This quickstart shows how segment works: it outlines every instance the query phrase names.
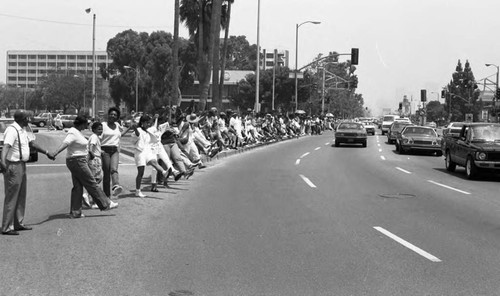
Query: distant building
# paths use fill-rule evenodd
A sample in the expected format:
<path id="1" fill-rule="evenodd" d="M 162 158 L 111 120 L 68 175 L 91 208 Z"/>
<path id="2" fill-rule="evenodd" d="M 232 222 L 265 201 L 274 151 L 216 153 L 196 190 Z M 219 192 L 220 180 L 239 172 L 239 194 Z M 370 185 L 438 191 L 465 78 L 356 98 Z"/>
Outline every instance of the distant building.
<path id="1" fill-rule="evenodd" d="M 43 78 L 53 74 L 74 76 L 89 81 L 92 79 L 92 51 L 75 51 L 53 50 L 12 50 L 7 52 L 6 87 L 19 87 L 27 89 L 32 89 L 41 82 Z M 99 70 L 99 65 L 103 64 L 110 65 L 112 61 L 105 51 L 95 51 L 96 59 L 96 111 L 101 112 L 114 105 L 110 98 L 108 82 L 102 79 Z M 87 107 L 89 107 L 92 100 L 90 89 L 86 97 Z"/>
<path id="2" fill-rule="evenodd" d="M 260 62 L 260 66 L 261 70 L 272 69 L 275 64 L 278 67 L 289 67 L 289 51 L 287 50 L 278 50 L 276 49 L 272 50 L 268 50 L 264 49 L 262 54 L 263 58 L 264 59 Z"/>
<path id="3" fill-rule="evenodd" d="M 7 64 L 6 83 L 8 87 L 15 87 L 19 86 L 27 88 L 34 88 L 43 77 L 51 74 L 72 75 L 76 75 L 89 78 L 92 77 L 92 51 L 53 51 L 31 50 L 15 50 L 11 51 L 7 51 Z M 98 68 L 100 64 L 104 63 L 108 66 L 112 61 L 105 51 L 96 51 L 96 74 L 98 78 Z"/>

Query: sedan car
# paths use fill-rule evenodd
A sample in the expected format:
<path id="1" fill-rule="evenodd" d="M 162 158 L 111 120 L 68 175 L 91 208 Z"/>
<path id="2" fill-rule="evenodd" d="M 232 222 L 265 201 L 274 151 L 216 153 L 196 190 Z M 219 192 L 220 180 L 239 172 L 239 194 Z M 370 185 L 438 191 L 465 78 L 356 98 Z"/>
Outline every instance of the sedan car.
<path id="1" fill-rule="evenodd" d="M 373 122 L 367 121 L 363 121 L 362 123 L 364 126 L 367 133 L 368 134 L 375 135 L 375 124 Z"/>
<path id="2" fill-rule="evenodd" d="M 434 153 L 438 156 L 442 156 L 441 143 L 441 139 L 433 128 L 422 126 L 408 125 L 403 128 L 396 141 L 396 150 L 401 154 L 412 151 L 426 151 Z"/>
<path id="3" fill-rule="evenodd" d="M 397 142 L 396 141 L 400 133 L 404 127 L 411 124 L 410 122 L 406 121 L 394 121 L 391 125 L 387 133 L 387 141 L 389 144 L 393 144 Z"/>
<path id="4" fill-rule="evenodd" d="M 6 119 L 2 118 L 1 120 L 0 118 L 0 153 L 2 152 L 4 143 L 4 134 L 5 130 L 8 126 L 14 122 L 14 119 L 10 118 Z M 28 162 L 36 162 L 38 159 L 38 153 L 36 149 L 32 147 L 30 147 L 30 154 Z M 33 130 L 29 124 L 28 126 L 24 127 L 28 134 L 28 137 L 31 141 L 35 139 L 35 137 L 34 133 L 38 132 L 38 130 Z"/>
<path id="5" fill-rule="evenodd" d="M 367 146 L 367 133 L 365 128 L 362 123 L 356 122 L 341 122 L 338 126 L 335 133 L 335 147 L 338 147 L 341 143 L 354 144 L 362 144 L 363 148 Z"/>

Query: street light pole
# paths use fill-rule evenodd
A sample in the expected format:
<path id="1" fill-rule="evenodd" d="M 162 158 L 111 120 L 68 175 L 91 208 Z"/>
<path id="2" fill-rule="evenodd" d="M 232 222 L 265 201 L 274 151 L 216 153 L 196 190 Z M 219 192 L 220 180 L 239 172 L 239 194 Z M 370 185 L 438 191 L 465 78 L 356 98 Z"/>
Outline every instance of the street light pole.
<path id="1" fill-rule="evenodd" d="M 298 79 L 297 75 L 298 69 L 298 31 L 299 27 L 307 23 L 318 24 L 322 23 L 318 21 L 305 21 L 305 22 L 298 24 L 296 24 L 296 39 L 295 58 L 295 69 L 294 73 L 295 83 L 295 110 L 299 109 L 298 108 Z"/>
<path id="2" fill-rule="evenodd" d="M 96 116 L 96 68 L 95 47 L 95 31 L 96 15 L 94 12 L 93 17 L 93 26 L 92 47 L 92 117 L 95 118 Z M 87 8 L 89 9 L 85 9 L 86 13 L 90 13 L 91 12 L 91 8 Z"/>
<path id="3" fill-rule="evenodd" d="M 136 79 L 135 87 L 136 105 L 135 111 L 137 114 L 138 110 L 138 89 L 139 73 L 138 68 L 134 68 L 129 66 L 124 66 L 125 69 L 130 69 L 135 70 L 136 74 L 135 81 Z"/>

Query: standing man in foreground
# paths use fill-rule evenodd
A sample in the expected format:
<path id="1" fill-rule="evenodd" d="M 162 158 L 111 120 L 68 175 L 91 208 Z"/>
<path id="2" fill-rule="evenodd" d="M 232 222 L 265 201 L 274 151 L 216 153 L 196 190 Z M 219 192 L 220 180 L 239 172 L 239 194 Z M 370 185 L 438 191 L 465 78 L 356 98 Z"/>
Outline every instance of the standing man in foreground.
<path id="1" fill-rule="evenodd" d="M 28 134 L 24 128 L 29 124 L 29 115 L 24 111 L 16 111 L 14 115 L 15 122 L 10 125 L 4 132 L 4 143 L 0 161 L 0 168 L 4 175 L 5 198 L 4 203 L 2 225 L 2 235 L 19 235 L 18 231 L 31 230 L 32 228 L 23 224 L 26 202 L 27 185 L 26 166 L 30 153 L 30 147 L 34 147 L 37 151 L 47 155 L 51 160 L 55 159 L 48 155 L 48 151 L 42 148 L 28 138 Z"/>

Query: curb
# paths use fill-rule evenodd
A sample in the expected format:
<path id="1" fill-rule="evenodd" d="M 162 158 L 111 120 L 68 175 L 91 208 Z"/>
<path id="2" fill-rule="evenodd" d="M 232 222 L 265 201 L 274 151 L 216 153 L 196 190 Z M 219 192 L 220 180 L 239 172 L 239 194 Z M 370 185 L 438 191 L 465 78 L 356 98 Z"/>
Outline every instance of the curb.
<path id="1" fill-rule="evenodd" d="M 288 139 L 274 140 L 270 140 L 272 141 L 256 144 L 254 144 L 233 150 L 228 150 L 220 152 L 212 158 L 211 158 L 204 154 L 201 155 L 202 162 L 207 163 L 216 160 L 222 159 L 233 155 L 238 154 L 261 147 L 289 140 L 297 139 L 299 138 L 286 138 Z M 124 154 L 133 158 L 135 153 L 128 147 L 121 147 L 120 152 Z M 303 137 L 305 136 L 300 136 Z"/>

